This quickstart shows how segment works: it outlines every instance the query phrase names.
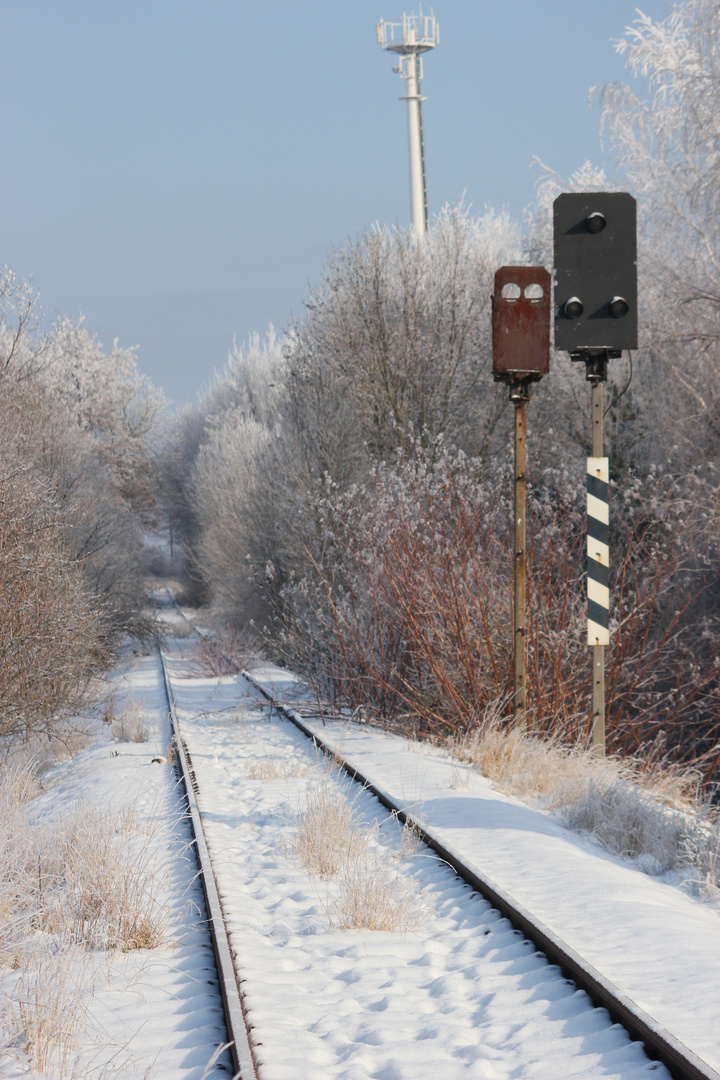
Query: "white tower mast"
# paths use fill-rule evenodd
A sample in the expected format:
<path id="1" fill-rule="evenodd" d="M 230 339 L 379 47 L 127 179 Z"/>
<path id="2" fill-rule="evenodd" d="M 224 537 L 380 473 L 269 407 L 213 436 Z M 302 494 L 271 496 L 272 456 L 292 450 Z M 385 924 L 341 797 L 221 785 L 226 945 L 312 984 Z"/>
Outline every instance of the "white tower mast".
<path id="1" fill-rule="evenodd" d="M 412 223 L 418 235 L 424 235 L 428 225 L 428 210 L 423 131 L 421 86 L 422 80 L 422 62 L 420 54 L 430 50 L 439 43 L 439 28 L 433 15 L 424 16 L 420 7 L 420 15 L 403 16 L 402 23 L 388 23 L 381 19 L 377 26 L 378 42 L 383 49 L 399 53 L 402 61 L 392 69 L 406 80 L 406 94 L 400 100 L 407 101 L 410 176 L 411 209 Z"/>

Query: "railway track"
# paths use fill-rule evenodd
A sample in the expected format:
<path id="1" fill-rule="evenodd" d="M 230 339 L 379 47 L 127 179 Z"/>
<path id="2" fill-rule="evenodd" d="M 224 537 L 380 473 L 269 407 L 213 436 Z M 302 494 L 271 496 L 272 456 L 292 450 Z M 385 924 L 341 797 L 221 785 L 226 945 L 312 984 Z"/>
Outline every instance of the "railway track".
<path id="1" fill-rule="evenodd" d="M 642 1042 L 649 1057 L 664 1064 L 675 1080 L 720 1080 L 720 1075 L 609 982 L 604 976 L 503 889 L 465 864 L 455 851 L 443 843 L 375 783 L 342 757 L 338 760 L 338 751 L 313 730 L 297 712 L 276 698 L 247 671 L 241 675 L 279 716 L 287 720 L 320 750 L 338 762 L 350 777 L 373 795 L 401 822 L 410 825 L 426 845 L 464 881 L 481 895 L 576 986 L 587 993 L 594 1005 L 606 1009 L 614 1023 L 622 1025 L 631 1039 Z M 171 685 L 165 661 L 161 656 L 171 722 L 178 750 L 177 758 L 187 796 L 190 816 L 197 843 L 198 860 L 201 872 L 226 1012 L 229 1038 L 232 1042 L 235 1068 L 243 1080 L 259 1075 L 240 989 L 240 977 L 233 959 L 215 877 L 197 803 L 197 782 L 191 758 L 179 727 Z"/>
<path id="2" fill-rule="evenodd" d="M 237 1080 L 251 1080 L 258 1077 L 257 1064 L 250 1041 L 248 1023 L 243 1007 L 238 966 L 232 955 L 216 880 L 197 802 L 197 782 L 190 755 L 178 724 L 173 691 L 162 650 L 158 650 L 168 708 L 173 746 L 187 804 L 189 819 L 193 836 L 215 958 L 223 1003 L 230 1051 Z"/>

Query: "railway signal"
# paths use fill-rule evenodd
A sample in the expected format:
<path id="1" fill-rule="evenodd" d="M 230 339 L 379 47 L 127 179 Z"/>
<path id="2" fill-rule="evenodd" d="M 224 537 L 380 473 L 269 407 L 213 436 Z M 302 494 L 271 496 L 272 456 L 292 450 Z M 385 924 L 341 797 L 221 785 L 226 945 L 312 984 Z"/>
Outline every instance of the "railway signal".
<path id="1" fill-rule="evenodd" d="M 587 350 L 603 349 L 610 356 L 619 356 L 622 349 L 636 349 L 638 335 L 636 249 L 636 201 L 630 194 L 618 192 L 564 193 L 554 201 L 555 306 L 555 348 L 570 351 L 572 359 L 583 360 Z"/>
<path id="2" fill-rule="evenodd" d="M 514 513 L 513 698 L 513 724 L 524 731 L 527 727 L 526 657 L 527 651 L 526 608 L 526 407 L 530 392 L 530 384 L 549 372 L 550 332 L 550 275 L 544 267 L 505 267 L 498 269 L 495 275 L 492 303 L 493 359 L 493 378 L 509 384 L 511 400 L 515 406 Z"/>
<path id="3" fill-rule="evenodd" d="M 568 351 L 572 360 L 585 363 L 587 380 L 591 382 L 592 457 L 587 460 L 587 544 L 588 644 L 593 647 L 592 751 L 597 756 L 605 756 L 605 671 L 604 650 L 609 641 L 609 534 L 608 459 L 603 456 L 603 384 L 606 380 L 608 360 L 621 356 L 621 351 L 638 347 L 636 200 L 625 192 L 562 193 L 554 202 L 555 325 L 555 348 Z"/>

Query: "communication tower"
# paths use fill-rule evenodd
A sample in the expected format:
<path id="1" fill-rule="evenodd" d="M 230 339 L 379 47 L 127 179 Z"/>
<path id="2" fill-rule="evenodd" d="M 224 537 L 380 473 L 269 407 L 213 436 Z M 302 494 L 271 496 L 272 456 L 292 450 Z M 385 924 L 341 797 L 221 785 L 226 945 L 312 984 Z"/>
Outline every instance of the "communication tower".
<path id="1" fill-rule="evenodd" d="M 420 14 L 403 15 L 402 22 L 390 23 L 381 19 L 377 26 L 378 42 L 383 49 L 398 53 L 401 58 L 400 63 L 392 68 L 406 81 L 406 94 L 400 99 L 407 102 L 410 175 L 411 210 L 412 222 L 418 235 L 424 235 L 428 225 L 428 209 L 422 115 L 422 63 L 421 54 L 435 47 L 439 42 L 439 29 L 434 15 L 424 16 L 420 7 Z"/>

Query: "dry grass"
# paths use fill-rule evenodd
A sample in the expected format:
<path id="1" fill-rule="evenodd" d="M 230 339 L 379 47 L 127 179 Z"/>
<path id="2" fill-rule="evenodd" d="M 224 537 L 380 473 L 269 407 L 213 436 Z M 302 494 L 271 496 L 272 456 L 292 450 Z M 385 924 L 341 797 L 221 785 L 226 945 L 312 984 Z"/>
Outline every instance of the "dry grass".
<path id="1" fill-rule="evenodd" d="M 124 952 L 140 948 L 155 948 L 163 939 L 166 927 L 164 917 L 155 899 L 154 890 L 154 869 L 149 861 L 147 839 L 136 832 L 132 813 L 126 808 L 119 811 L 109 810 L 78 804 L 60 824 L 58 871 L 62 895 L 51 897 L 47 906 L 48 929 L 57 934 L 69 934 L 71 940 L 89 949 L 119 950 Z"/>
<path id="2" fill-rule="evenodd" d="M 82 1033 L 85 1025 L 85 1012 L 82 1000 L 86 976 L 81 968 L 73 971 L 64 952 L 33 955 L 17 981 L 13 998 L 8 1003 L 4 1020 L 6 1044 L 20 1050 L 27 1055 L 31 1066 L 38 1071 L 63 1078 L 66 1074 L 65 1066 L 76 1047 L 75 1037 Z"/>
<path id="3" fill-rule="evenodd" d="M 450 786 L 455 790 L 464 790 L 468 788 L 469 784 L 469 774 L 467 768 L 463 768 L 458 766 L 454 766 L 451 771 L 450 780 Z"/>
<path id="4" fill-rule="evenodd" d="M 245 775 L 246 779 L 258 780 L 268 782 L 295 777 L 302 774 L 304 767 L 301 763 L 274 756 L 267 756 L 247 763 L 245 767 Z"/>
<path id="5" fill-rule="evenodd" d="M 158 946 L 166 934 L 166 917 L 157 895 L 157 869 L 150 858 L 147 837 L 139 832 L 133 808 L 99 809 L 80 802 L 57 813 L 53 818 L 32 815 L 36 786 L 32 771 L 8 768 L 0 781 L 0 954 L 0 968 L 4 975 L 0 1006 L 0 1044 L 24 1052 L 36 1070 L 59 1070 L 58 1077 L 69 1076 L 64 1064 L 70 1060 L 74 1037 L 84 1024 L 82 1003 L 87 986 L 85 957 L 91 952 L 127 951 Z"/>
<path id="6" fill-rule="evenodd" d="M 326 880 L 336 875 L 343 866 L 356 860 L 366 851 L 368 840 L 367 830 L 362 830 L 359 826 L 353 805 L 347 796 L 347 786 L 333 782 L 332 772 L 324 769 L 320 781 L 307 790 L 304 807 L 292 816 L 295 828 L 291 851 L 310 876 Z"/>
<path id="7" fill-rule="evenodd" d="M 407 819 L 402 827 L 400 843 L 400 858 L 406 858 L 411 857 L 416 854 L 419 846 L 422 841 L 419 830 Z"/>
<path id="8" fill-rule="evenodd" d="M 248 709 L 247 705 L 241 704 L 227 709 L 217 710 L 213 710 L 210 716 L 215 727 L 231 727 L 235 728 L 239 736 L 244 739 L 248 737 L 249 733 L 249 729 L 247 715 Z"/>
<path id="9" fill-rule="evenodd" d="M 337 894 L 328 906 L 328 915 L 331 925 L 345 930 L 408 931 L 420 925 L 424 915 L 423 905 L 412 880 L 403 875 L 402 871 L 377 852 L 346 864 L 341 875 Z"/>
<path id="10" fill-rule="evenodd" d="M 172 613 L 164 615 L 163 622 L 163 630 L 167 636 L 179 640 L 186 640 L 193 636 L 196 632 L 192 622 L 183 616 Z"/>
<path id="11" fill-rule="evenodd" d="M 0 962 L 20 948 L 29 931 L 48 936 L 54 949 L 78 944 L 87 950 L 98 949 L 128 951 L 138 948 L 155 948 L 163 938 L 166 924 L 154 894 L 154 869 L 149 860 L 146 837 L 137 832 L 131 810 L 101 809 L 78 803 L 53 820 L 33 822 L 24 803 L 9 808 L 5 802 L 3 818 L 7 826 L 0 856 L 0 908 L 3 930 L 0 940 Z"/>
<path id="12" fill-rule="evenodd" d="M 142 743 L 148 741 L 150 730 L 150 721 L 147 714 L 143 712 L 141 704 L 135 698 L 129 698 L 119 710 L 113 707 L 111 711 L 107 711 L 104 720 L 111 724 L 111 734 L 114 741 L 129 743 Z"/>
<path id="13" fill-rule="evenodd" d="M 501 725 L 496 709 L 477 730 L 461 739 L 452 739 L 447 743 L 452 755 L 460 761 L 473 765 L 502 790 L 549 810 L 569 827 L 591 833 L 608 851 L 635 860 L 643 870 L 656 874 L 672 871 L 685 876 L 688 887 L 709 901 L 720 901 L 720 822 L 699 795 L 698 778 L 693 771 L 653 767 L 625 758 L 597 759 L 584 747 L 569 747 L 557 741 L 522 735 Z"/>
<path id="14" fill-rule="evenodd" d="M 394 856 L 378 849 L 378 825 L 364 822 L 350 795 L 350 782 L 339 779 L 337 767 L 329 763 L 324 768 L 318 782 L 307 790 L 304 807 L 293 816 L 294 832 L 291 851 L 310 876 L 324 880 L 335 879 L 335 886 L 324 905 L 330 927 L 342 929 L 401 931 L 416 928 L 424 913 L 422 899 L 418 896 L 414 882 L 403 874 L 397 861 L 415 853 L 419 837 L 411 825 L 403 826 L 398 854 Z"/>
<path id="15" fill-rule="evenodd" d="M 720 907 L 720 830 L 716 827 L 711 831 L 704 832 L 699 838 L 700 842 L 696 842 L 698 838 L 687 840 L 686 850 L 689 864 L 694 872 L 693 877 L 688 885 L 704 900 Z"/>
<path id="16" fill-rule="evenodd" d="M 30 766 L 22 766 L 14 765 L 6 771 L 0 786 L 0 799 L 2 800 L 3 818 L 10 807 L 22 805 L 31 801 L 40 794 L 41 787 L 36 770 Z"/>
<path id="17" fill-rule="evenodd" d="M 93 723 L 85 717 L 73 717 L 59 725 L 50 732 L 30 732 L 21 738 L 5 740 L 0 737 L 0 771 L 29 769 L 35 777 L 39 777 L 50 767 L 60 761 L 66 760 L 88 745 L 92 737 Z"/>

